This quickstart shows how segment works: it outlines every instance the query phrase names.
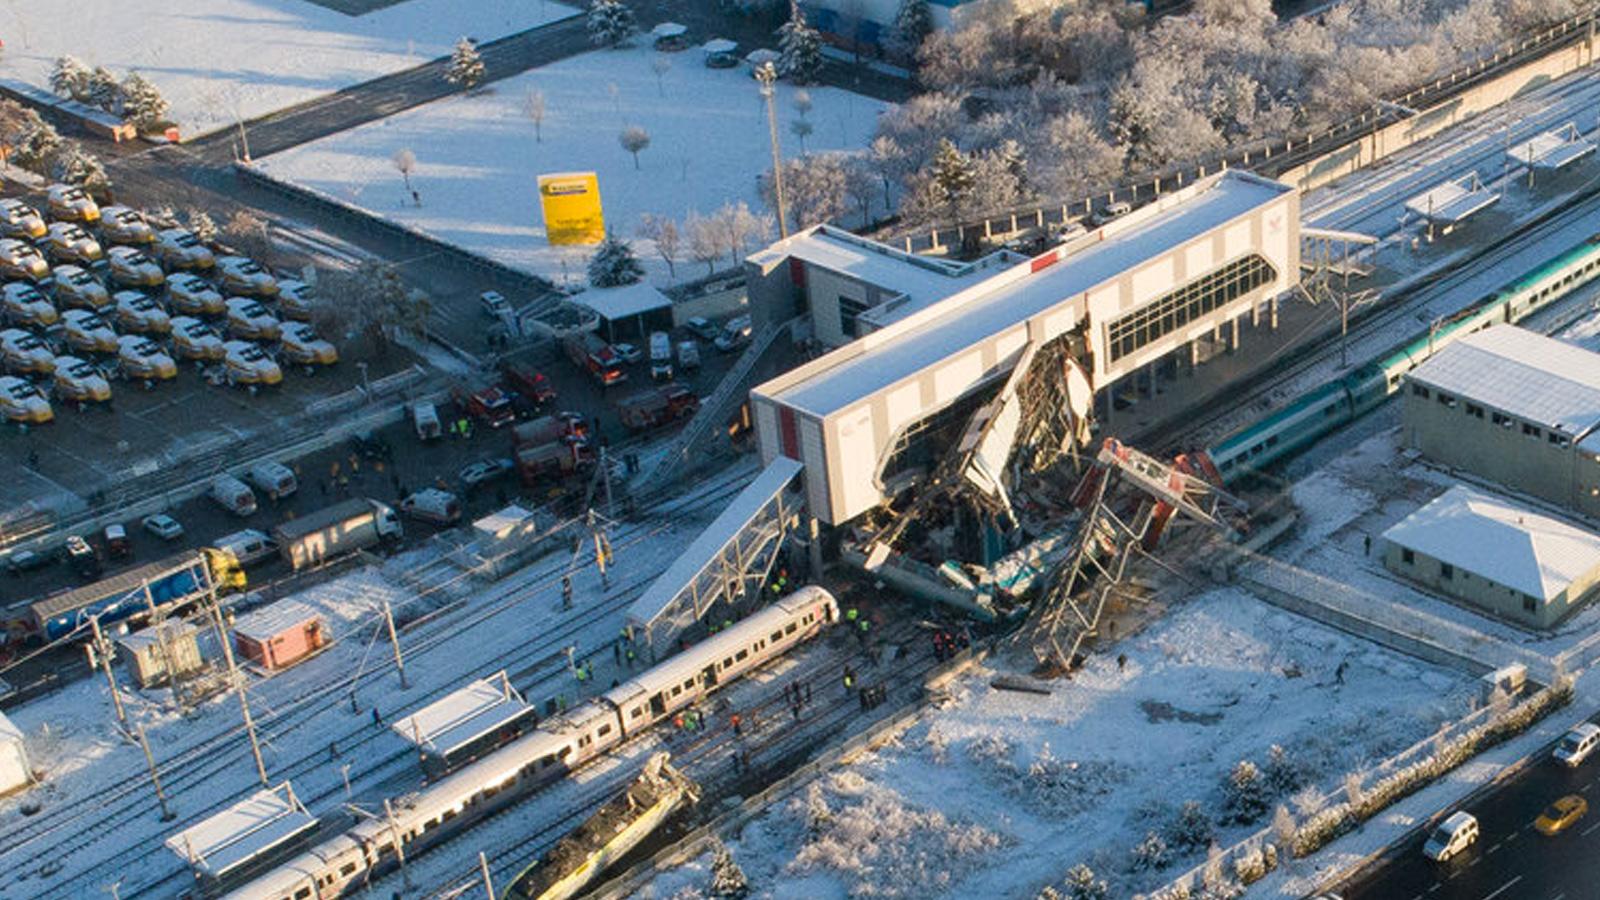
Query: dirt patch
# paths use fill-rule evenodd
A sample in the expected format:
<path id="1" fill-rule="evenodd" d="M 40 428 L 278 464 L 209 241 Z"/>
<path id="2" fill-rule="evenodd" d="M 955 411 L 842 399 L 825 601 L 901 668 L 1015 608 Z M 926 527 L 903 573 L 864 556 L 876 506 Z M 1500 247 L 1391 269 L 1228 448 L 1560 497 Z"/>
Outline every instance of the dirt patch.
<path id="1" fill-rule="evenodd" d="M 1197 713 L 1181 709 L 1163 701 L 1143 700 L 1138 705 L 1152 724 L 1176 720 L 1188 724 L 1198 724 L 1210 726 L 1219 724 L 1223 718 L 1222 713 Z"/>

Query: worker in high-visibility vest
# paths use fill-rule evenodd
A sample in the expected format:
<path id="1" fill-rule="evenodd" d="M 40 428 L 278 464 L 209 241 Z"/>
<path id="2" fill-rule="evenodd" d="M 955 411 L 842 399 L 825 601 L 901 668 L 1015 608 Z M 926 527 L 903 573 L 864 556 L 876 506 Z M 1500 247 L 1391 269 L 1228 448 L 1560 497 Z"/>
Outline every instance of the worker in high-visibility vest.
<path id="1" fill-rule="evenodd" d="M 847 622 L 855 622 L 858 618 L 859 614 L 857 609 L 854 607 L 850 607 L 846 611 L 845 617 Z"/>

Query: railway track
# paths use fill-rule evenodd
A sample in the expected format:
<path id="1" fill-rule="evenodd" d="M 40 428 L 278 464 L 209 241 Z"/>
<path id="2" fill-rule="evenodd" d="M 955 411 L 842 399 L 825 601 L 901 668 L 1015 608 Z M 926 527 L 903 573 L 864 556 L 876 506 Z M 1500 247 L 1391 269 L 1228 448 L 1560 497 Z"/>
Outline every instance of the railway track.
<path id="1" fill-rule="evenodd" d="M 146 780 L 142 777 L 114 788 L 99 803 L 64 806 L 47 819 L 35 820 L 22 830 L 5 836 L 0 855 L 10 873 L 24 875 L 10 881 L 21 888 L 34 872 L 49 878 L 64 857 L 92 847 L 138 816 L 152 812 Z M 309 725 L 329 709 L 338 706 L 350 691 L 385 679 L 392 671 L 391 661 L 352 678 L 322 683 L 259 717 L 260 732 L 269 744 Z M 514 576 L 516 581 L 497 590 L 489 605 L 474 609 L 468 620 L 452 615 L 427 624 L 406 650 L 413 659 L 445 643 L 461 629 L 486 621 L 520 604 L 530 592 L 553 590 L 569 563 L 564 560 L 542 567 L 534 579 Z M 187 748 L 177 760 L 162 764 L 163 783 L 176 800 L 243 760 L 243 727 L 237 725 Z M 513 652 L 550 651 L 569 642 L 597 623 L 627 607 L 649 579 L 644 578 L 609 593 L 603 602 L 587 609 L 531 645 L 523 645 Z M 45 889 L 45 894 L 76 894 L 78 889 L 99 890 L 94 878 L 121 872 L 123 866 L 159 849 L 159 835 L 124 849 Z M 735 470 L 697 487 L 690 500 L 678 501 L 694 510 L 707 509 L 743 487 L 744 472 Z M 676 521 L 647 517 L 645 521 L 624 527 L 615 537 L 613 546 L 619 551 L 655 536 Z M 294 778 L 333 768 L 319 749 L 273 769 L 273 778 Z M 352 786 L 395 775 L 393 761 L 410 755 L 402 752 L 374 761 L 352 777 Z M 487 659 L 454 676 L 442 691 L 508 666 L 508 653 Z M 363 727 L 328 736 L 350 755 L 385 731 Z M 315 804 L 342 789 L 342 780 L 335 778 L 321 787 L 301 794 Z M 6 858 L 28 846 L 69 832 L 71 839 L 44 846 L 22 859 Z M 185 814 L 186 821 L 201 818 L 232 803 L 231 798 Z M 560 652 L 545 652 L 539 662 L 562 659 Z"/>

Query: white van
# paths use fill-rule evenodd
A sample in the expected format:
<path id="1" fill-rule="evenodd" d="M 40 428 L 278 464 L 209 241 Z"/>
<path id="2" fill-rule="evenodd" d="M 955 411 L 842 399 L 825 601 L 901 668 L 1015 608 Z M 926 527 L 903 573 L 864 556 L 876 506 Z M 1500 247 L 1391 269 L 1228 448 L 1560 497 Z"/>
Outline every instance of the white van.
<path id="1" fill-rule="evenodd" d="M 1457 811 L 1444 820 L 1429 837 L 1422 850 L 1429 859 L 1439 862 L 1447 861 L 1475 843 L 1479 835 L 1479 824 L 1475 817 L 1463 811 Z"/>
<path id="2" fill-rule="evenodd" d="M 452 525 L 461 518 L 461 508 L 458 498 L 452 493 L 434 488 L 429 488 L 405 497 L 400 506 L 401 512 L 414 518 L 440 525 Z"/>
<path id="3" fill-rule="evenodd" d="M 217 477 L 212 481 L 209 496 L 212 500 L 234 514 L 242 517 L 254 514 L 257 510 L 257 500 L 249 486 L 237 478 L 225 474 Z"/>
<path id="4" fill-rule="evenodd" d="M 420 441 L 428 441 L 440 438 L 442 434 L 441 424 L 434 404 L 425 402 L 414 404 L 412 408 L 412 416 L 413 426 Z"/>
<path id="5" fill-rule="evenodd" d="M 677 346 L 678 360 L 678 366 L 684 370 L 692 370 L 700 368 L 701 362 L 697 344 L 691 340 L 679 342 Z"/>
<path id="6" fill-rule="evenodd" d="M 1600 744 L 1600 726 L 1587 722 L 1575 726 L 1564 735 L 1553 753 L 1555 759 L 1568 767 L 1576 767 L 1582 764 Z"/>
<path id="7" fill-rule="evenodd" d="M 670 337 L 666 332 L 657 331 L 651 333 L 649 339 L 650 373 L 652 378 L 656 380 L 670 380 L 673 376 L 673 349 Z"/>
<path id="8" fill-rule="evenodd" d="M 278 500 L 294 494 L 299 486 L 293 472 L 285 466 L 279 463 L 268 461 L 253 465 L 247 473 L 247 480 L 271 499 Z"/>
<path id="9" fill-rule="evenodd" d="M 266 534 L 258 530 L 248 529 L 218 538 L 214 544 L 215 548 L 231 556 L 237 565 L 248 566 L 275 555 L 277 547 Z"/>

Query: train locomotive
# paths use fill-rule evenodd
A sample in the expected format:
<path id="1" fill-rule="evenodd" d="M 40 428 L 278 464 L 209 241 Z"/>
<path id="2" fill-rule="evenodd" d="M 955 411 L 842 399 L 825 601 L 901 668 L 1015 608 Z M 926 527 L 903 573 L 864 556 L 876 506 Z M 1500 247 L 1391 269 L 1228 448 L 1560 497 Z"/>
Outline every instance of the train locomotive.
<path id="1" fill-rule="evenodd" d="M 358 890 L 398 862 L 397 846 L 407 857 L 445 840 L 482 818 L 572 771 L 602 753 L 647 730 L 723 686 L 811 638 L 838 618 L 837 602 L 826 589 L 809 585 L 603 694 L 560 715 L 491 754 L 392 804 L 392 816 L 363 820 L 347 830 L 296 855 L 225 895 L 230 900 L 308 900 L 337 897 Z"/>
<path id="2" fill-rule="evenodd" d="M 1594 236 L 1436 325 L 1379 355 L 1347 376 L 1307 392 L 1286 407 L 1239 430 L 1203 452 L 1226 484 L 1286 457 L 1381 405 L 1399 389 L 1401 378 L 1450 343 L 1466 335 L 1499 324 L 1516 323 L 1600 275 L 1600 235 Z"/>

